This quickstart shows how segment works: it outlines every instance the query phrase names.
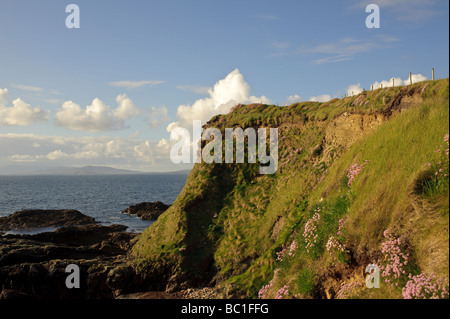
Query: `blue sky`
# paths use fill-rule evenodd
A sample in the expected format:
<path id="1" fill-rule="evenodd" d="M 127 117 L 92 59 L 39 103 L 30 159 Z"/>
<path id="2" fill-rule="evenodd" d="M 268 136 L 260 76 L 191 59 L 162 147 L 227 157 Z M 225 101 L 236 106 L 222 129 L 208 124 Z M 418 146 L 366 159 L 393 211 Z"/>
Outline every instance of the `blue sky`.
<path id="1" fill-rule="evenodd" d="M 111 1 L 1 0 L 0 8 L 0 173 L 14 166 L 24 167 L 77 166 L 92 164 L 150 171 L 164 171 L 181 169 L 168 161 L 170 126 L 188 126 L 191 119 L 207 120 L 211 115 L 229 110 L 233 103 L 262 101 L 281 105 L 302 100 L 325 100 L 375 85 L 394 77 L 404 81 L 412 71 L 418 81 L 431 77 L 431 67 L 435 68 L 437 78 L 448 78 L 449 42 L 449 2 L 444 0 L 312 1 L 283 0 L 279 1 L 255 0 Z M 366 16 L 365 8 L 368 3 L 379 4 L 381 16 L 380 29 L 368 29 L 365 24 Z M 80 7 L 80 29 L 66 29 L 66 7 L 71 2 Z"/>

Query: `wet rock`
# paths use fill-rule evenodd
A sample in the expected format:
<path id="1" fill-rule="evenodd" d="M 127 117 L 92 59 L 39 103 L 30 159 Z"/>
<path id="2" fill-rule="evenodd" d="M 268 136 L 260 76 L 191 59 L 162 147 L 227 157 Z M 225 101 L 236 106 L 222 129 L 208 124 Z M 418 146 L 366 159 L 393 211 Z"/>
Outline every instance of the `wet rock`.
<path id="1" fill-rule="evenodd" d="M 155 220 L 171 206 L 158 201 L 156 202 L 145 202 L 130 206 L 130 207 L 121 212 L 125 214 L 136 215 L 144 220 Z"/>
<path id="2" fill-rule="evenodd" d="M 52 232 L 48 232 L 31 235 L 15 235 L 9 234 L 0 237 L 0 299 L 84 299 L 113 298 L 123 292 L 139 291 L 148 287 L 145 280 L 131 267 L 127 265 L 127 254 L 138 234 L 124 231 L 128 228 L 123 225 L 114 225 L 106 226 L 96 223 L 94 219 L 72 210 L 60 211 L 24 211 L 16 213 L 2 219 L 2 226 L 7 230 L 20 227 L 62 227 Z M 71 264 L 79 265 L 81 289 L 70 289 L 66 287 L 65 281 L 68 275 L 65 271 L 66 267 Z M 43 219 L 38 222 L 38 215 Z M 51 221 L 52 216 L 56 219 Z M 120 270 L 114 271 L 115 267 Z"/>
<path id="3" fill-rule="evenodd" d="M 6 231 L 16 229 L 42 228 L 47 227 L 64 227 L 76 225 L 82 225 L 95 223 L 95 219 L 91 217 L 87 216 L 76 210 L 23 210 L 4 217 L 0 217 L 0 231 Z"/>

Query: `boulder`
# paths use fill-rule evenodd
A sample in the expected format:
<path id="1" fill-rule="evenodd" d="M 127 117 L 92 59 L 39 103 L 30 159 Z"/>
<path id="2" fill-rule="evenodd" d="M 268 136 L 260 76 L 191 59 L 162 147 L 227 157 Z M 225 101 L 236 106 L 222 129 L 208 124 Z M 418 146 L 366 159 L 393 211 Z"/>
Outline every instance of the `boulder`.
<path id="1" fill-rule="evenodd" d="M 155 220 L 171 206 L 166 204 L 159 201 L 155 202 L 145 202 L 134 205 L 131 206 L 121 213 L 132 215 L 136 215 L 143 220 Z"/>

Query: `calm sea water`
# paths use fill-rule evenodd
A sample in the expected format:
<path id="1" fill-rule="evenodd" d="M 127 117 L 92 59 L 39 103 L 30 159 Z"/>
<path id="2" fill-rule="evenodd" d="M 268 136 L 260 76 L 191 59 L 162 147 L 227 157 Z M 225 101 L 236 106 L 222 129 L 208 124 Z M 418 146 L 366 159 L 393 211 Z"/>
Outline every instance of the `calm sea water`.
<path id="1" fill-rule="evenodd" d="M 187 178 L 187 174 L 150 174 L 148 175 L 119 175 L 97 176 L 0 176 L 0 216 L 6 216 L 20 210 L 27 209 L 76 209 L 104 224 L 122 224 L 128 226 L 128 231 L 141 232 L 153 222 L 143 221 L 137 217 L 119 213 L 131 205 L 148 201 L 161 201 L 167 204 L 172 204 L 184 186 Z"/>

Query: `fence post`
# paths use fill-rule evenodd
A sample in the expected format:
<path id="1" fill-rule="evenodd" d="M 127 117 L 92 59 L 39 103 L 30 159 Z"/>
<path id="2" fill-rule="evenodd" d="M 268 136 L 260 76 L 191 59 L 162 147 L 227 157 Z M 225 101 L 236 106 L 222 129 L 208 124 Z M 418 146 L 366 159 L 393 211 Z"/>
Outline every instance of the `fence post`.
<path id="1" fill-rule="evenodd" d="M 432 69 L 432 79 L 434 82 L 435 78 L 435 72 L 433 67 Z"/>
<path id="2" fill-rule="evenodd" d="M 392 87 L 395 87 L 394 77 L 392 80 Z"/>
<path id="3" fill-rule="evenodd" d="M 410 71 L 409 75 L 410 85 L 412 85 L 412 74 Z"/>

